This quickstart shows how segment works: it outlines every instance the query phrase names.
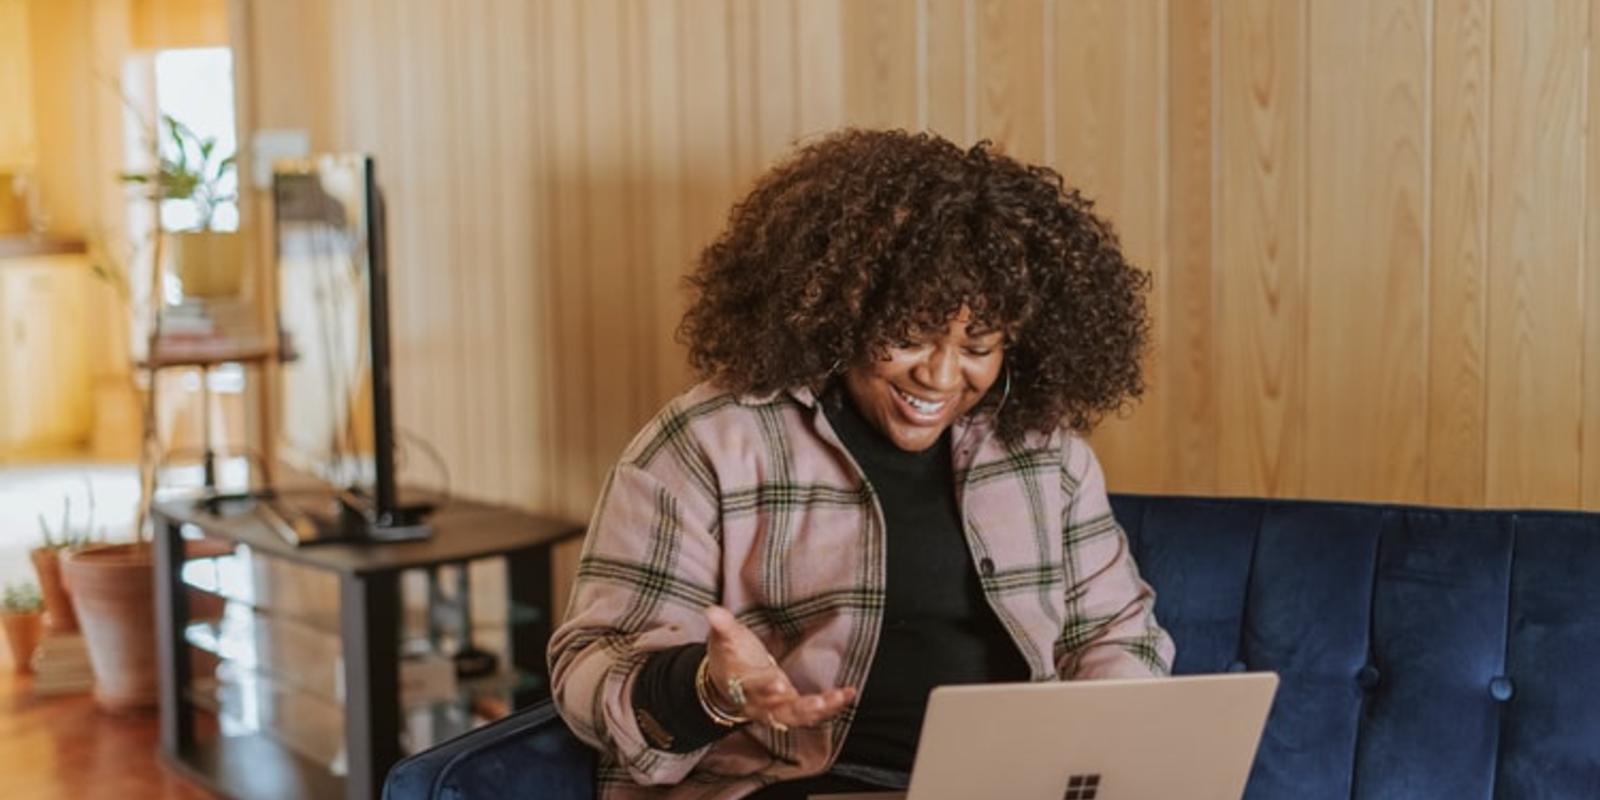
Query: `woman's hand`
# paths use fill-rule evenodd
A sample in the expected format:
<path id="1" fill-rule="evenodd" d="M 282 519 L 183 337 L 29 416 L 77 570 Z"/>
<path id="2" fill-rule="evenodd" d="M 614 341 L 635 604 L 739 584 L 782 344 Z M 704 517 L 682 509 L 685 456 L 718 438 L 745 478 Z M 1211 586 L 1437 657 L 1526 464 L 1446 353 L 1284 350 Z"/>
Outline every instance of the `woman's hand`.
<path id="1" fill-rule="evenodd" d="M 781 730 L 790 727 L 816 725 L 835 716 L 857 696 L 854 688 L 836 688 L 813 694 L 800 694 L 756 635 L 736 619 L 732 613 L 719 606 L 710 606 L 704 612 L 710 628 L 707 644 L 707 670 L 719 707 L 729 710 L 738 709 L 738 714 L 770 725 Z M 744 702 L 737 702 L 730 692 L 730 680 L 736 681 Z"/>

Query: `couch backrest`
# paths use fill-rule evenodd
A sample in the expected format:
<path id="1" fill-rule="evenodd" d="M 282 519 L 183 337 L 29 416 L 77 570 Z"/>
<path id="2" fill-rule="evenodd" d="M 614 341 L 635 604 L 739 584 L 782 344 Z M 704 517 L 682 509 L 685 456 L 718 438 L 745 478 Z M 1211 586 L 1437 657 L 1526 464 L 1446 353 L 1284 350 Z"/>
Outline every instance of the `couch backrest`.
<path id="1" fill-rule="evenodd" d="M 1600 514 L 1461 510 L 1298 501 L 1229 500 L 1121 495 L 1112 498 L 1116 515 L 1128 533 L 1142 573 L 1158 592 L 1156 613 L 1177 643 L 1176 673 L 1187 674 L 1236 670 L 1275 670 L 1283 678 L 1248 786 L 1249 798 L 1600 798 Z"/>

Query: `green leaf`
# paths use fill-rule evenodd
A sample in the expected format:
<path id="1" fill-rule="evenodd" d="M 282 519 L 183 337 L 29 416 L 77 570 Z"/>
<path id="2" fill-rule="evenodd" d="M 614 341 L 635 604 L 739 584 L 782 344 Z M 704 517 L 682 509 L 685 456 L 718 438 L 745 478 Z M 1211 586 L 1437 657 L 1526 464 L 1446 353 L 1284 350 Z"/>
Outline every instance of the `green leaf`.
<path id="1" fill-rule="evenodd" d="M 236 154 L 230 155 L 219 162 L 216 169 L 213 177 L 213 181 L 219 182 L 231 171 L 236 168 Z"/>
<path id="2" fill-rule="evenodd" d="M 174 118 L 170 116 L 164 116 L 177 153 L 173 169 L 180 171 L 188 171 L 188 154 L 184 132 L 186 128 Z"/>

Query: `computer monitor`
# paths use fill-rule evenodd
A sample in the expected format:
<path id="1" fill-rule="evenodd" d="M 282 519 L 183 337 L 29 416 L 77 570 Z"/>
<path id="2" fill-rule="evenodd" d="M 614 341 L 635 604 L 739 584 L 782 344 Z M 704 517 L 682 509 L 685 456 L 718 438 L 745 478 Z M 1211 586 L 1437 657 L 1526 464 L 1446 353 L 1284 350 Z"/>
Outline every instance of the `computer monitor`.
<path id="1" fill-rule="evenodd" d="M 367 521 L 372 536 L 391 539 L 405 529 L 409 539 L 428 507 L 401 504 L 395 465 L 395 429 L 392 410 L 384 210 L 371 157 L 357 154 L 338 154 L 277 163 L 274 167 L 274 223 L 279 337 L 284 360 L 279 382 L 279 455 L 289 467 L 333 486 L 348 508 Z"/>

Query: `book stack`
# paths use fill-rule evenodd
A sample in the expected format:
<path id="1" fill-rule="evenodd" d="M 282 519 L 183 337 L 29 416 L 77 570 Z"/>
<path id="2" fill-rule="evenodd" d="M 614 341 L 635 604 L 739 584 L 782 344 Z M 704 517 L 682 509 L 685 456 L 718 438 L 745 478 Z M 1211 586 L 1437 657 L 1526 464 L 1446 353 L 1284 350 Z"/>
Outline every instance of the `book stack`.
<path id="1" fill-rule="evenodd" d="M 239 300 L 206 300 L 194 298 L 186 298 L 176 305 L 165 306 L 161 311 L 161 329 L 163 338 L 182 339 L 215 339 L 238 338 L 254 334 L 259 326 L 255 323 L 253 307 Z"/>
<path id="2" fill-rule="evenodd" d="M 74 631 L 62 633 L 54 632 L 46 634 L 32 657 L 31 664 L 34 674 L 33 686 L 36 695 L 51 695 L 84 692 L 93 688 L 94 680 L 87 649 L 81 632 Z"/>

